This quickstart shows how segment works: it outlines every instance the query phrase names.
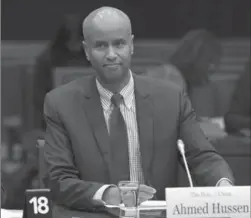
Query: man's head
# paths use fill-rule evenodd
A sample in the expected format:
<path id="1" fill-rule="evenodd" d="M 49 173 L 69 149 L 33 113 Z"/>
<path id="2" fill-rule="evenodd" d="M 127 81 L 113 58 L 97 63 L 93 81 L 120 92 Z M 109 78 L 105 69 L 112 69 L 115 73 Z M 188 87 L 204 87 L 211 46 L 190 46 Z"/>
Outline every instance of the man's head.
<path id="1" fill-rule="evenodd" d="M 119 10 L 115 8 L 109 7 L 102 7 L 90 13 L 86 18 L 83 23 L 84 45 L 85 51 L 87 58 L 91 63 L 93 67 L 97 72 L 99 80 L 104 84 L 110 85 L 115 84 L 122 83 L 129 78 L 129 70 L 131 62 L 131 56 L 133 52 L 133 37 L 131 28 L 131 24 L 130 20 L 126 14 Z"/>
<path id="2" fill-rule="evenodd" d="M 102 7 L 90 13 L 86 18 L 83 23 L 84 46 L 87 58 L 91 63 L 94 69 L 97 71 L 98 77 L 101 83 L 109 85 L 125 83 L 129 77 L 129 71 L 131 60 L 131 56 L 133 53 L 133 37 L 131 28 L 131 24 L 130 20 L 126 14 L 119 10 L 115 8 L 109 7 Z"/>

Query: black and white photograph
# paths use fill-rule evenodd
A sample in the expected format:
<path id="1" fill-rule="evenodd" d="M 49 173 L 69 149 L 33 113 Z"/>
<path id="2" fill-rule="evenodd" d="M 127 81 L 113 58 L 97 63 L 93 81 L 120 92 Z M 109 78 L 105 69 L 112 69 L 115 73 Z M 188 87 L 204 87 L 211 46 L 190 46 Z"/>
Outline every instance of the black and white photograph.
<path id="1" fill-rule="evenodd" d="M 244 0 L 39 0 L 1 0 L 1 213 L 1 218 L 181 218 L 202 217 L 251 218 L 251 164 L 250 51 L 250 0 Z"/>

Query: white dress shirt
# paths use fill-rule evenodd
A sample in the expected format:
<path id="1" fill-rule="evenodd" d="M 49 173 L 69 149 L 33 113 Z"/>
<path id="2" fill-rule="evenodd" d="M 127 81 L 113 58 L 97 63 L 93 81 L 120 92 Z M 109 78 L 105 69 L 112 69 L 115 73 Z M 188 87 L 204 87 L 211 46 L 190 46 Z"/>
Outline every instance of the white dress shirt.
<path id="1" fill-rule="evenodd" d="M 130 179 L 132 181 L 139 181 L 140 183 L 144 183 L 143 170 L 142 172 L 141 158 L 139 141 L 138 132 L 138 128 L 136 116 L 135 96 L 134 91 L 134 82 L 131 72 L 130 74 L 130 79 L 128 83 L 120 92 L 123 97 L 123 101 L 120 106 L 120 110 L 124 119 L 127 128 L 128 142 L 129 159 Z M 98 91 L 99 92 L 105 120 L 108 132 L 109 134 L 109 121 L 113 108 L 111 101 L 111 96 L 112 98 L 113 93 L 103 87 L 96 78 L 96 83 Z M 95 193 L 94 198 L 101 200 L 103 193 L 110 185 L 104 185 Z"/>

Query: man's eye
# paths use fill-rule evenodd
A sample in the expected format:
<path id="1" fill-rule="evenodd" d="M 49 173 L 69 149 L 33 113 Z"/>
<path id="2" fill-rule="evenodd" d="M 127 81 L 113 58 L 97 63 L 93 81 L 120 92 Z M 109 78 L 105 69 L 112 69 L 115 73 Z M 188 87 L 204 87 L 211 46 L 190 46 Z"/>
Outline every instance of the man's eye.
<path id="1" fill-rule="evenodd" d="M 121 47 L 125 45 L 126 44 L 122 41 L 119 41 L 114 43 L 116 47 Z"/>
<path id="2" fill-rule="evenodd" d="M 105 48 L 105 44 L 103 43 L 98 43 L 97 45 L 96 43 L 96 48 Z"/>

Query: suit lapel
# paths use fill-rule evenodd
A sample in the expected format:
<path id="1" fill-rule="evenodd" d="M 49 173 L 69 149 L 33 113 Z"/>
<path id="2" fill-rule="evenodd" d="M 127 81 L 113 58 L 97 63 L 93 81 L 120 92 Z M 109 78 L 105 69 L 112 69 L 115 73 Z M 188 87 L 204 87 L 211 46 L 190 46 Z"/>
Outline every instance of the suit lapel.
<path id="1" fill-rule="evenodd" d="M 95 77 L 91 77 L 90 79 L 85 82 L 84 87 L 85 100 L 84 109 L 86 113 L 92 129 L 94 133 L 95 137 L 97 141 L 97 144 L 103 157 L 109 168 L 110 169 L 111 169 L 110 158 L 110 144 L 108 132 L 106 125 L 102 107 L 99 94 L 97 88 L 96 89 Z"/>
<path id="2" fill-rule="evenodd" d="M 141 155 L 142 161 L 142 165 L 145 179 L 148 184 L 149 176 L 149 174 L 151 169 L 153 154 L 153 107 L 149 90 L 149 88 L 143 80 L 144 79 L 137 76 L 134 76 L 135 84 L 135 89 L 136 111 L 138 127 L 139 137 Z"/>

